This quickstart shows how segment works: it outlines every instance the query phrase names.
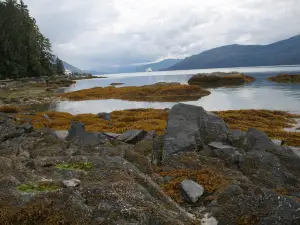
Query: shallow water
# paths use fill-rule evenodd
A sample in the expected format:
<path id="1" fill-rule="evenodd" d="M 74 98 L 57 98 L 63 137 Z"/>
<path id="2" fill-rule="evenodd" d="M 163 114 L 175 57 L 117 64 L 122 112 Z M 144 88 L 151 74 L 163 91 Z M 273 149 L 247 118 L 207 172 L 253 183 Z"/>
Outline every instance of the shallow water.
<path id="1" fill-rule="evenodd" d="M 189 101 L 184 103 L 202 106 L 207 110 L 216 110 L 255 109 L 263 109 L 282 110 L 296 112 L 300 113 L 300 84 L 280 84 L 268 81 L 267 78 L 281 73 L 300 73 L 300 66 L 283 66 L 279 67 L 257 67 L 241 68 L 219 69 L 198 70 L 178 71 L 157 72 L 145 73 L 117 74 L 107 75 L 109 77 L 89 80 L 82 80 L 73 85 L 65 90 L 67 92 L 95 87 L 104 87 L 109 85 L 114 82 L 125 83 L 120 86 L 138 86 L 152 84 L 159 82 L 174 82 L 187 83 L 188 79 L 198 73 L 224 71 L 222 72 L 239 71 L 256 78 L 256 82 L 237 87 L 220 88 L 210 89 L 211 95 L 202 98 L 196 101 Z M 54 107 L 55 110 L 60 111 L 69 112 L 73 114 L 86 113 L 111 112 L 117 110 L 136 108 L 170 108 L 177 103 L 171 102 L 143 102 L 116 100 L 101 100 L 79 101 L 74 102 L 70 101 L 62 101 L 57 103 Z"/>

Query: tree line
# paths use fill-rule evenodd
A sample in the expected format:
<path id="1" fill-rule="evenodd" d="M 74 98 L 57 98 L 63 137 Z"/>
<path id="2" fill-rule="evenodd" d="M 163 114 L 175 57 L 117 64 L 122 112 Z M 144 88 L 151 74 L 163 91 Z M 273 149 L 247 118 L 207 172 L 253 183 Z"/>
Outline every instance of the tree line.
<path id="1" fill-rule="evenodd" d="M 28 8 L 24 3 L 23 0 L 19 1 L 15 0 L 0 0 L 0 79 L 11 78 L 31 77 L 46 76 L 50 76 L 56 73 L 60 74 L 64 72 L 64 68 L 61 60 L 58 59 L 54 60 L 54 56 L 52 54 L 50 41 L 40 31 L 36 23 L 35 19 L 30 16 Z"/>

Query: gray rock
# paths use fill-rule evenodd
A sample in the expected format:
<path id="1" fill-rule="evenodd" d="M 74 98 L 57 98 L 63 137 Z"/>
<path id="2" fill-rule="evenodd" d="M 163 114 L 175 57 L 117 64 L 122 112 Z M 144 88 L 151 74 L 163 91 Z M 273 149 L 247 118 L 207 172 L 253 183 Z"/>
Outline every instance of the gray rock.
<path id="1" fill-rule="evenodd" d="M 64 186 L 68 188 L 71 187 L 76 187 L 80 185 L 81 181 L 77 179 L 72 179 L 68 180 L 63 180 L 62 182 Z"/>
<path id="2" fill-rule="evenodd" d="M 98 113 L 97 116 L 99 118 L 101 118 L 105 120 L 110 121 L 111 119 L 110 113 L 102 112 L 100 113 Z"/>
<path id="3" fill-rule="evenodd" d="M 181 182 L 180 186 L 182 193 L 183 196 L 185 200 L 186 201 L 190 203 L 194 203 L 198 201 L 198 199 L 202 196 L 204 192 L 204 188 L 199 184 L 191 180 L 185 180 Z"/>
<path id="4" fill-rule="evenodd" d="M 164 141 L 164 136 L 159 136 L 155 138 L 153 144 L 152 159 L 151 161 L 153 165 L 157 165 L 161 164 L 162 160 L 163 149 Z"/>
<path id="5" fill-rule="evenodd" d="M 50 120 L 50 117 L 48 115 L 44 114 L 43 117 L 48 120 Z"/>
<path id="6" fill-rule="evenodd" d="M 272 139 L 271 141 L 276 145 L 281 146 L 283 142 L 282 140 Z"/>
<path id="7" fill-rule="evenodd" d="M 229 130 L 223 120 L 212 113 L 208 113 L 201 107 L 183 104 L 177 104 L 169 112 L 167 128 L 164 140 L 163 159 L 165 159 L 168 155 L 183 151 L 192 151 L 202 149 L 204 144 L 206 145 L 214 141 L 226 141 Z"/>
<path id="8" fill-rule="evenodd" d="M 90 146 L 95 146 L 100 144 L 104 144 L 107 140 L 107 136 L 101 133 L 100 133 L 87 132 L 85 129 L 84 124 L 83 124 L 79 122 L 73 122 L 69 130 L 69 133 L 66 139 L 73 142 L 81 145 Z"/>
<path id="9" fill-rule="evenodd" d="M 144 139 L 147 135 L 147 132 L 143 130 L 129 130 L 120 135 L 117 139 L 119 141 L 120 141 L 131 144 L 135 144 L 140 141 Z"/>
<path id="10" fill-rule="evenodd" d="M 239 164 L 240 168 L 244 175 L 248 177 L 253 183 L 258 184 L 262 184 L 266 187 L 271 188 L 287 187 L 291 187 L 300 188 L 300 183 L 299 178 L 296 174 L 300 175 L 297 169 L 298 165 L 287 165 L 293 163 L 286 160 L 293 158 L 288 157 L 285 161 L 281 160 L 276 156 L 268 152 L 263 151 L 259 150 L 253 150 L 246 153 L 245 156 L 244 161 Z M 291 167 L 289 171 L 286 166 Z M 286 165 L 282 163 L 285 162 Z M 278 156 L 283 157 L 285 156 Z"/>
<path id="11" fill-rule="evenodd" d="M 262 131 L 258 130 L 254 128 L 249 128 L 246 135 L 247 139 L 249 145 L 251 150 L 254 149 L 263 151 L 262 150 L 276 149 L 280 148 L 280 147 L 273 143 L 266 133 Z"/>
<path id="12" fill-rule="evenodd" d="M 240 130 L 233 130 L 229 133 L 228 138 L 230 143 L 235 147 L 243 149 L 247 149 L 249 148 L 248 143 L 246 136 L 246 132 L 244 132 Z"/>
<path id="13" fill-rule="evenodd" d="M 146 135 L 145 139 L 150 140 L 154 139 L 156 136 L 156 131 L 152 130 L 153 131 L 148 132 L 147 137 Z"/>
<path id="14" fill-rule="evenodd" d="M 59 131 L 54 131 L 54 133 L 57 137 L 62 139 L 66 139 L 69 133 L 67 130 L 63 130 Z"/>
<path id="15" fill-rule="evenodd" d="M 107 132 L 102 133 L 110 138 L 115 139 L 119 137 L 120 135 L 121 134 Z"/>
<path id="16" fill-rule="evenodd" d="M 215 149 L 231 149 L 235 150 L 236 149 L 235 147 L 224 144 L 221 142 L 212 142 L 207 145 Z"/>
<path id="17" fill-rule="evenodd" d="M 211 146 L 212 152 L 211 156 L 214 157 L 221 159 L 225 161 L 230 165 L 233 165 L 238 163 L 241 159 L 242 154 L 241 154 L 237 151 L 235 147 L 224 144 L 220 142 L 213 142 L 208 145 L 210 148 Z"/>
<path id="18" fill-rule="evenodd" d="M 218 203 L 223 204 L 227 201 L 231 199 L 232 197 L 240 195 L 244 192 L 243 191 L 238 185 L 229 185 L 225 190 L 225 191 L 221 193 L 218 197 Z"/>

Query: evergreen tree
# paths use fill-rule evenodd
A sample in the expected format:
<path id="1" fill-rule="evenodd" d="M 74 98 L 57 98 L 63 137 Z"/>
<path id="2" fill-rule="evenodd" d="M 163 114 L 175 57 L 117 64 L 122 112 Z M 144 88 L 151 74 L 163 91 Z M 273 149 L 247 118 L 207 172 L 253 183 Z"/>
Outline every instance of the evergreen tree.
<path id="1" fill-rule="evenodd" d="M 34 18 L 30 17 L 29 10 L 22 0 L 19 3 L 15 0 L 8 0 L 2 1 L 0 0 L 0 78 L 16 78 L 20 77 L 52 75 L 53 73 L 52 68 L 52 63 L 51 45 L 48 39 L 41 34 Z"/>
<path id="2" fill-rule="evenodd" d="M 63 75 L 65 70 L 64 65 L 62 61 L 63 60 L 60 60 L 57 56 L 56 63 L 56 73 L 59 75 Z"/>

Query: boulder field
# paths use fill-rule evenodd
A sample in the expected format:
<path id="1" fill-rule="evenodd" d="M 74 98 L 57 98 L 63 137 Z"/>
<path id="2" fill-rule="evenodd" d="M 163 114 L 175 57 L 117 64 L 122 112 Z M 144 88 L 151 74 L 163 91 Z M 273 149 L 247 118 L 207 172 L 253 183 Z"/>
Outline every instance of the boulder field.
<path id="1" fill-rule="evenodd" d="M 167 128 L 163 136 L 158 136 L 154 133 L 141 130 L 129 130 L 122 134 L 87 132 L 83 123 L 74 122 L 67 133 L 62 135 L 48 129 L 35 130 L 30 124 L 19 125 L 11 118 L 0 114 L 0 224 L 147 224 L 151 225 L 170 224 L 199 224 L 240 225 L 244 224 L 277 225 L 300 225 L 300 157 L 290 147 L 277 145 L 263 132 L 252 128 L 245 132 L 229 129 L 224 121 L 214 114 L 206 111 L 201 107 L 182 104 L 177 104 L 169 112 Z"/>

